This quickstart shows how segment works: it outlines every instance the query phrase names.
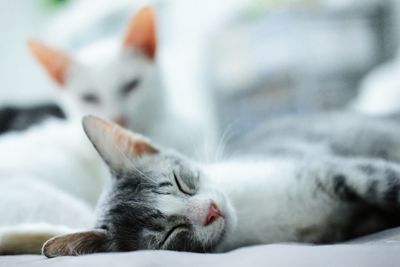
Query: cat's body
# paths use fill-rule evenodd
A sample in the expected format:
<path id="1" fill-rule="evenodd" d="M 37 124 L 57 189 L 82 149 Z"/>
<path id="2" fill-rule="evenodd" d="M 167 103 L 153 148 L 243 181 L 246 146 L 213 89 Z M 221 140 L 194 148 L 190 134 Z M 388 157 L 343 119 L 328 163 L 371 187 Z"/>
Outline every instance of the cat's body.
<path id="1" fill-rule="evenodd" d="M 67 121 L 49 120 L 39 127 L 35 127 L 25 132 L 4 134 L 0 140 L 0 154 L 1 158 L 0 167 L 0 182 L 4 182 L 10 180 L 14 181 L 20 179 L 31 179 L 30 184 L 36 181 L 63 192 L 84 202 L 89 206 L 94 207 L 101 192 L 107 172 L 99 160 L 93 153 L 94 152 L 87 140 L 83 138 L 80 127 L 77 127 L 78 123 L 74 121 Z M 2 186 L 1 190 L 17 194 L 19 190 L 10 190 Z M 5 207 L 1 209 L 2 219 L 8 211 Z M 33 206 L 34 202 L 27 202 Z M 39 203 L 41 198 L 37 198 Z"/>
<path id="2" fill-rule="evenodd" d="M 173 152 L 162 150 L 149 144 L 143 137 L 130 134 L 118 127 L 93 117 L 86 118 L 84 124 L 87 134 L 111 170 L 113 178 L 111 185 L 104 194 L 99 206 L 95 230 L 57 237 L 48 241 L 43 251 L 49 257 L 61 255 L 79 254 L 103 251 L 125 251 L 141 249 L 167 249 L 206 252 L 231 250 L 242 246 L 280 242 L 332 243 L 338 242 L 400 224 L 399 215 L 400 172 L 399 153 L 400 141 L 397 137 L 400 127 L 397 121 L 383 118 L 372 118 L 348 113 L 340 114 L 326 114 L 312 117 L 284 119 L 266 124 L 265 128 L 255 132 L 231 151 L 226 159 L 213 164 L 195 163 Z M 94 235 L 97 243 L 86 246 Z M 79 250 L 74 250 L 75 244 L 79 244 Z"/>

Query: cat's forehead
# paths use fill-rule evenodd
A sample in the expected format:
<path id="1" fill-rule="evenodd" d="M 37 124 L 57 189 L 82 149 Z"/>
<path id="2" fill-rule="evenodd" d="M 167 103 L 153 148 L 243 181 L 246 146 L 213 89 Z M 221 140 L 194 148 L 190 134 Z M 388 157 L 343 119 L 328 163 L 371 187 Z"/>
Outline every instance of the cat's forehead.
<path id="1" fill-rule="evenodd" d="M 190 161 L 184 158 L 171 153 L 171 154 L 161 154 L 146 157 L 142 157 L 131 162 L 126 169 L 117 171 L 114 174 L 120 181 L 125 180 L 137 180 L 141 182 L 158 183 L 173 179 L 174 174 L 182 176 L 182 178 L 190 180 L 199 177 L 199 172 L 196 166 Z"/>
<path id="2" fill-rule="evenodd" d="M 129 67 L 136 67 L 139 71 L 141 66 L 145 65 L 149 61 L 143 55 L 134 49 L 130 48 L 126 48 L 122 47 L 120 43 L 113 39 L 105 39 L 107 40 L 96 42 L 83 48 L 75 55 L 77 61 L 87 66 L 91 66 L 94 70 L 95 68 L 101 69 L 110 66 L 115 67 L 119 65 L 129 65 Z"/>
<path id="3" fill-rule="evenodd" d="M 76 60 L 76 64 L 75 68 L 77 72 L 84 72 L 87 76 L 97 80 L 101 80 L 107 77 L 108 83 L 112 83 L 114 78 L 117 81 L 122 81 L 132 79 L 132 77 L 140 77 L 146 73 L 147 66 L 151 65 L 146 58 L 136 51 L 132 49 L 128 49 L 124 48 L 114 40 L 106 40 L 108 41 L 98 42 L 82 49 L 75 56 Z"/>
<path id="4" fill-rule="evenodd" d="M 117 58 L 118 54 L 120 53 L 121 47 L 119 43 L 112 39 L 106 39 L 101 41 L 95 42 L 89 45 L 82 48 L 76 53 L 75 58 L 76 59 L 83 64 L 88 65 L 103 65 L 108 64 Z"/>

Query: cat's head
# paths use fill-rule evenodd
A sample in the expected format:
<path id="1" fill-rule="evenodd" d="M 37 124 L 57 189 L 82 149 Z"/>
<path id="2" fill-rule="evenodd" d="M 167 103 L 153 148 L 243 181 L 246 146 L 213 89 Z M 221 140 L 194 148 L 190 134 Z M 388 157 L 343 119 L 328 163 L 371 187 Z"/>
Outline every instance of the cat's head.
<path id="1" fill-rule="evenodd" d="M 34 56 L 44 68 L 52 79 L 57 83 L 62 92 L 67 113 L 74 115 L 94 114 L 141 131 L 140 126 L 132 125 L 132 120 L 139 124 L 142 118 L 147 119 L 146 114 L 151 115 L 157 104 L 157 100 L 162 99 L 158 77 L 158 71 L 155 62 L 157 40 L 155 24 L 155 15 L 153 9 L 147 6 L 141 9 L 132 19 L 122 40 L 99 41 L 83 49 L 77 55 L 72 56 L 52 48 L 36 40 L 29 40 L 28 46 Z"/>
<path id="2" fill-rule="evenodd" d="M 44 245 L 43 252 L 48 257 L 110 251 L 128 251 L 146 249 L 161 249 L 200 252 L 212 251 L 234 227 L 236 217 L 229 201 L 223 192 L 215 185 L 209 181 L 201 166 L 172 151 L 165 150 L 153 145 L 143 136 L 129 132 L 114 124 L 92 116 L 86 116 L 83 121 L 85 132 L 111 171 L 112 177 L 112 182 L 100 201 L 95 229 L 78 233 L 56 237 L 50 240 Z"/>

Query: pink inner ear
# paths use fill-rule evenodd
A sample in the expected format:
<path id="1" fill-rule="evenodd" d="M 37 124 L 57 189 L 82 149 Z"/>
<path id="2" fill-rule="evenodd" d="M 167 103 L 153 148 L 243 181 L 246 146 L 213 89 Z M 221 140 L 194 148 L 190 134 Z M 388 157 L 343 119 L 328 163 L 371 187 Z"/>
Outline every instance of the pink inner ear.
<path id="1" fill-rule="evenodd" d="M 96 147 L 101 155 L 106 156 L 104 155 L 110 154 L 103 150 L 103 147 L 108 150 L 112 147 L 117 150 L 127 155 L 138 156 L 146 154 L 154 154 L 159 151 L 151 145 L 145 138 L 137 134 L 133 134 L 121 127 L 116 124 L 104 120 L 94 116 L 88 115 L 83 120 L 84 128 L 89 138 Z M 111 162 L 115 158 L 109 158 L 111 159 L 106 159 L 106 161 Z M 103 146 L 108 143 L 109 146 Z"/>
<path id="2" fill-rule="evenodd" d="M 146 6 L 141 9 L 133 18 L 128 26 L 128 29 L 125 36 L 123 43 L 125 47 L 132 47 L 138 49 L 151 59 L 154 59 L 156 51 L 157 39 L 155 25 L 155 14 L 153 8 L 149 6 Z"/>
<path id="3" fill-rule="evenodd" d="M 113 141 L 116 146 L 121 148 L 123 152 L 129 155 L 138 156 L 149 154 L 154 154 L 159 151 L 153 147 L 142 137 L 138 135 L 133 135 L 126 130 L 118 126 L 114 125 L 113 136 Z M 106 126 L 109 127 L 111 126 Z"/>
<path id="4" fill-rule="evenodd" d="M 154 154 L 158 152 L 155 148 L 148 144 L 143 140 L 144 141 L 139 141 L 133 142 L 133 146 L 131 146 L 130 150 L 136 155 L 150 154 Z"/>
<path id="5" fill-rule="evenodd" d="M 66 73 L 72 61 L 69 56 L 62 52 L 57 51 L 45 45 L 38 41 L 34 40 L 29 40 L 27 44 L 32 53 L 43 67 L 45 68 L 48 73 L 58 84 L 63 85 L 65 84 L 65 79 Z"/>

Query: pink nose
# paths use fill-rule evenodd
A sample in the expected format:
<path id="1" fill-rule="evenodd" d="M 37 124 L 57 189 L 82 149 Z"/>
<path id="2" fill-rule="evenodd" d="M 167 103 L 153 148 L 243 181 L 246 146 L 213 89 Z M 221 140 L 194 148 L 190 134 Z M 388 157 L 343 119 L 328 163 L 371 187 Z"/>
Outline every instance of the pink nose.
<path id="1" fill-rule="evenodd" d="M 126 121 L 124 117 L 123 116 L 119 116 L 115 118 L 114 117 L 114 122 L 120 125 L 120 126 L 124 126 L 122 127 L 126 126 Z"/>
<path id="2" fill-rule="evenodd" d="M 209 207 L 207 217 L 206 215 L 205 226 L 206 226 L 212 223 L 217 220 L 221 216 L 220 212 L 218 208 L 214 202 L 212 202 Z"/>

